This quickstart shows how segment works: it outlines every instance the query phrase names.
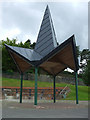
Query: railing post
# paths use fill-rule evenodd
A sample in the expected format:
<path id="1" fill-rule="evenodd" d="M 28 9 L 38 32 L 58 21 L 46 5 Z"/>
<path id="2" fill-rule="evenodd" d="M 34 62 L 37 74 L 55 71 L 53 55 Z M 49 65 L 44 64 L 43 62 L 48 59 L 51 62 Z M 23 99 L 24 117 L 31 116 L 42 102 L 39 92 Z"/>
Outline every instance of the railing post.
<path id="1" fill-rule="evenodd" d="M 55 80 L 56 76 L 55 75 L 53 81 L 53 85 L 54 89 L 53 87 L 54 97 L 54 104 L 56 101 L 56 93 L 55 84 Z"/>
<path id="2" fill-rule="evenodd" d="M 76 104 L 78 104 L 78 76 L 76 71 L 75 74 L 75 78 L 76 90 Z"/>
<path id="3" fill-rule="evenodd" d="M 38 73 L 38 69 L 39 68 L 35 67 L 35 94 L 34 101 L 34 105 L 37 105 L 37 79 Z"/>
<path id="4" fill-rule="evenodd" d="M 20 93 L 20 103 L 22 103 L 22 94 L 23 82 L 23 73 L 21 73 L 21 80 Z"/>

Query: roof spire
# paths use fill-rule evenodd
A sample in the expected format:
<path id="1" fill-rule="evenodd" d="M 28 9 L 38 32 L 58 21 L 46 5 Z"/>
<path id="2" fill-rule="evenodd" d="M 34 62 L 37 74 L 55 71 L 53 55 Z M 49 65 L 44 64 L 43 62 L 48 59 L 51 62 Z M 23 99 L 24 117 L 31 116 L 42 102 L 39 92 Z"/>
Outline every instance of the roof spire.
<path id="1" fill-rule="evenodd" d="M 47 55 L 48 53 L 52 51 L 56 46 L 57 48 L 57 42 L 55 33 L 52 21 L 49 8 L 48 5 L 47 5 L 44 15 L 40 29 L 37 40 L 35 47 L 35 51 L 37 51 L 39 53 L 43 56 Z"/>

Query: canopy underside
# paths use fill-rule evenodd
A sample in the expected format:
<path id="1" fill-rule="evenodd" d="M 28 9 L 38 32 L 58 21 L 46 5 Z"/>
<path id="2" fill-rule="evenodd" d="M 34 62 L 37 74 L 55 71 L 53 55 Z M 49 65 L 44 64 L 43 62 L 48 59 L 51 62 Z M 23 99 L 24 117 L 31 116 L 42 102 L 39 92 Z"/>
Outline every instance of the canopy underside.
<path id="1" fill-rule="evenodd" d="M 75 71 L 76 69 L 73 55 L 72 48 L 71 44 L 70 44 L 65 47 L 55 55 L 42 64 L 39 66 L 49 73 L 53 75 L 56 75 L 68 67 Z"/>
<path id="2" fill-rule="evenodd" d="M 13 47 L 7 46 L 6 46 L 10 53 L 20 72 L 24 72 L 27 71 L 27 70 L 32 68 L 32 66 L 40 67 L 41 68 L 50 74 L 54 76 L 56 75 L 68 67 L 69 68 L 70 68 L 75 71 L 77 71 L 77 69 L 78 69 L 76 65 L 78 64 L 78 63 L 75 51 L 74 41 L 73 42 L 74 36 L 71 37 L 63 43 L 57 47 L 50 53 L 46 56 L 40 59 L 41 60 L 36 59 L 38 60 L 35 59 L 34 61 L 29 61 L 30 57 L 29 59 L 22 56 L 23 55 L 18 54 L 17 50 L 16 52 L 15 49 L 13 51 Z M 32 59 L 32 56 L 31 57 Z"/>
<path id="3" fill-rule="evenodd" d="M 17 67 L 19 71 L 20 72 L 24 73 L 25 72 L 29 69 L 32 68 L 32 65 L 27 62 L 21 57 L 13 52 L 9 51 Z"/>

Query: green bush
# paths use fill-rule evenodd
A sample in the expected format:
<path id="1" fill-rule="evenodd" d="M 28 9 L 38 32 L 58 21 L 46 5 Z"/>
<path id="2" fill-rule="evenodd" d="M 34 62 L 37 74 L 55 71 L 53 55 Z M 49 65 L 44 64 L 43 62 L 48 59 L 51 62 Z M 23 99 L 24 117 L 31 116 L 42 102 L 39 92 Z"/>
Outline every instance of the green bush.
<path id="1" fill-rule="evenodd" d="M 84 72 L 83 77 L 83 82 L 88 86 L 90 86 L 90 78 L 89 80 L 90 76 L 90 59 L 87 63 L 87 65 Z"/>

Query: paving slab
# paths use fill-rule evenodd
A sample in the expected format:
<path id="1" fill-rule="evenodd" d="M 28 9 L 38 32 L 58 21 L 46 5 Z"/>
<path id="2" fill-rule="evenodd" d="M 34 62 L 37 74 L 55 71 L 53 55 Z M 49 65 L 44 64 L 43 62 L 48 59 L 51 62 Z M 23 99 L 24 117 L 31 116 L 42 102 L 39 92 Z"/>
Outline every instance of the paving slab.
<path id="1" fill-rule="evenodd" d="M 32 100 L 32 102 L 28 100 L 29 101 L 24 101 L 24 99 L 22 104 L 18 103 L 20 102 L 8 100 L 3 100 L 2 103 L 2 117 L 5 118 L 88 118 L 88 101 L 79 101 L 79 104 L 75 104 L 75 101 L 56 101 L 56 103 L 54 103 L 51 101 L 38 101 L 38 105 L 34 105 L 33 102 Z"/>

